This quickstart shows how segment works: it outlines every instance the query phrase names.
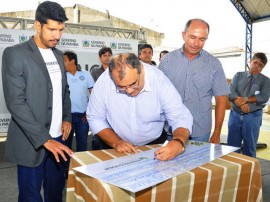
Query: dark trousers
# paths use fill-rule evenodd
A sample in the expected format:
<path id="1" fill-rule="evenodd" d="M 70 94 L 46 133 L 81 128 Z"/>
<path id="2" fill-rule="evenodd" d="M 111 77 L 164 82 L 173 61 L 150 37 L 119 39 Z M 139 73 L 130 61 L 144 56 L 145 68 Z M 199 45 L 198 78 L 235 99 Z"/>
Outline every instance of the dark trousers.
<path id="1" fill-rule="evenodd" d="M 110 149 L 112 149 L 112 147 L 111 147 L 104 142 L 98 135 L 94 135 L 92 138 L 92 150 Z M 162 135 L 161 133 L 160 137 L 153 141 L 148 143 L 147 145 L 156 144 L 163 144 L 167 139 L 167 134 L 163 129 Z"/>
<path id="2" fill-rule="evenodd" d="M 62 192 L 65 186 L 65 182 L 64 169 L 63 163 L 57 163 L 52 153 L 47 151 L 44 157 L 43 162 L 39 166 L 35 167 L 27 167 L 19 165 L 18 164 L 17 169 L 19 194 L 18 202 L 42 202 L 43 200 L 41 194 L 41 187 L 43 183 L 44 197 L 44 202 L 62 202 Z M 63 143 L 61 137 L 55 138 L 56 141 Z"/>
<path id="3" fill-rule="evenodd" d="M 65 142 L 65 145 L 72 149 L 72 145 L 74 134 L 75 132 L 76 136 L 76 151 L 78 152 L 83 151 L 87 151 L 87 141 L 89 129 L 89 126 L 87 121 L 85 122 L 82 120 L 85 115 L 85 113 L 72 113 L 72 128 L 68 138 Z M 67 159 L 68 159 L 65 163 L 65 168 L 66 172 L 69 170 L 70 158 L 68 155 Z"/>
<path id="4" fill-rule="evenodd" d="M 78 152 L 87 150 L 87 140 L 88 136 L 89 128 L 88 122 L 83 122 L 82 118 L 85 116 L 85 113 L 72 113 L 72 129 L 67 140 L 65 144 L 71 149 L 72 149 L 72 144 L 74 133 L 76 134 L 76 151 Z"/>

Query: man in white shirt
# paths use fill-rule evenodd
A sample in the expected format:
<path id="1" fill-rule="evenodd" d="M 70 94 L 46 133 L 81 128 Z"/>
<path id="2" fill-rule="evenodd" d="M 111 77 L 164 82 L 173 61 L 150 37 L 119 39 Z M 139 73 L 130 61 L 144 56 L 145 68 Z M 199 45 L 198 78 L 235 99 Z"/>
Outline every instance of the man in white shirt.
<path id="1" fill-rule="evenodd" d="M 167 135 L 162 133 L 165 120 L 167 120 L 172 127 L 173 133 L 173 140 L 169 142 L 167 146 L 162 147 L 157 150 L 155 154 L 157 159 L 162 160 L 168 160 L 173 158 L 183 152 L 185 148 L 185 144 L 191 131 L 193 120 L 189 111 L 183 103 L 180 96 L 168 78 L 159 70 L 147 64 L 141 63 L 134 53 L 123 53 L 115 56 L 110 60 L 109 67 L 100 77 L 96 83 L 91 94 L 87 111 L 87 118 L 93 135 L 92 140 L 92 149 L 114 148 L 119 152 L 137 153 L 137 146 L 152 144 L 162 143 L 167 139 Z"/>
<path id="2" fill-rule="evenodd" d="M 2 64 L 2 78 L 4 95 L 7 107 L 11 115 L 11 120 L 8 131 L 6 146 L 6 158 L 11 161 L 17 164 L 17 168 L 19 195 L 18 201 L 40 201 L 51 202 L 57 202 L 62 201 L 62 192 L 65 186 L 64 167 L 63 161 L 67 160 L 66 154 L 72 156 L 72 151 L 62 143 L 67 139 L 71 129 L 71 120 L 69 91 L 67 82 L 63 56 L 62 52 L 55 47 L 59 41 L 64 29 L 64 23 L 67 19 L 64 10 L 58 3 L 46 1 L 38 5 L 36 12 L 36 17 L 34 25 L 36 31 L 35 35 L 26 42 L 4 49 Z M 40 193 L 43 184 L 44 196 L 43 198 Z"/>

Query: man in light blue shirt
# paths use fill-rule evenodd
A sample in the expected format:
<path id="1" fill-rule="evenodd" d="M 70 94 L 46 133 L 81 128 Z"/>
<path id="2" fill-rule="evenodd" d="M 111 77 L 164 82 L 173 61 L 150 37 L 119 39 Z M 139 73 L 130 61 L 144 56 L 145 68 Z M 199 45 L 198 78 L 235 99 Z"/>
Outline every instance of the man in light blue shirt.
<path id="1" fill-rule="evenodd" d="M 87 139 L 89 130 L 89 126 L 86 117 L 86 111 L 89 98 L 90 89 L 94 86 L 94 81 L 92 77 L 88 71 L 81 70 L 80 66 L 78 65 L 78 61 L 77 56 L 74 52 L 70 51 L 66 51 L 64 54 L 64 59 L 65 65 L 67 72 L 67 80 L 69 85 L 70 93 L 71 104 L 72 122 L 72 129 L 68 138 L 66 141 L 66 145 L 70 148 L 72 148 L 72 143 L 74 132 L 76 135 L 76 151 L 87 151 Z"/>
<path id="2" fill-rule="evenodd" d="M 205 43 L 208 37 L 209 31 L 209 27 L 208 23 L 200 19 L 191 19 L 186 24 L 185 29 L 182 33 L 182 37 L 184 41 L 183 47 L 181 48 L 166 54 L 162 59 L 158 67 L 171 81 L 183 99 L 183 103 L 187 106 L 194 118 L 194 122 L 190 139 L 197 141 L 209 142 L 219 144 L 220 142 L 220 135 L 225 114 L 227 95 L 229 92 L 227 81 L 220 61 L 203 49 Z M 215 124 L 213 134 L 210 136 L 212 125 L 212 98 L 215 97 Z"/>
<path id="3" fill-rule="evenodd" d="M 100 77 L 96 83 L 91 94 L 87 110 L 87 117 L 93 136 L 92 145 L 92 149 L 96 149 L 113 148 L 120 152 L 132 152 L 137 153 L 137 146 L 158 143 L 163 143 L 166 139 L 166 135 L 162 135 L 164 123 L 167 120 L 172 127 L 173 133 L 173 140 L 168 143 L 168 145 L 160 148 L 156 151 L 156 158 L 162 160 L 167 160 L 173 158 L 179 154 L 184 150 L 186 142 L 191 132 L 193 120 L 192 115 L 183 103 L 180 96 L 168 78 L 159 70 L 149 65 L 141 63 L 135 54 L 131 53 L 124 53 L 114 56 L 109 63 L 109 67 Z"/>

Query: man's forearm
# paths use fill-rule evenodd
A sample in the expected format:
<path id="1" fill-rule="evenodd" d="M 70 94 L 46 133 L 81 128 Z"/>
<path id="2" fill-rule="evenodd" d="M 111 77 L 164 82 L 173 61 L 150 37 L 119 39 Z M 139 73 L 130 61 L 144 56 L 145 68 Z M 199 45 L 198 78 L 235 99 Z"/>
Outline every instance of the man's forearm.
<path id="1" fill-rule="evenodd" d="M 111 128 L 106 128 L 102 130 L 97 134 L 107 145 L 108 145 L 114 148 L 115 148 L 115 146 L 119 141 L 123 141 L 122 140 Z"/>
<path id="2" fill-rule="evenodd" d="M 174 130 L 173 133 L 173 138 L 177 138 L 179 139 L 184 143 L 186 143 L 189 138 L 190 134 L 189 130 L 185 128 L 178 128 Z"/>
<path id="3" fill-rule="evenodd" d="M 252 97 L 247 97 L 246 102 L 247 103 L 256 103 L 257 101 L 256 97 L 254 96 L 250 96 Z"/>
<path id="4" fill-rule="evenodd" d="M 226 107 L 226 102 L 227 96 L 217 96 L 216 99 L 215 116 L 215 125 L 214 129 L 217 133 L 218 132 L 218 130 L 220 135 L 220 131 L 221 131 L 224 119 Z"/>

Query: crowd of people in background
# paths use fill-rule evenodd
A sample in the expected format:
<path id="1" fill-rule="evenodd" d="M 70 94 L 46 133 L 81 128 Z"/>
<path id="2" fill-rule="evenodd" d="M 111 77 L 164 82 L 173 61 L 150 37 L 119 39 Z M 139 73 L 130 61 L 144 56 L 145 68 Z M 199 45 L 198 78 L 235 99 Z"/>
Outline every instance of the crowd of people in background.
<path id="1" fill-rule="evenodd" d="M 167 140 L 170 134 L 170 142 L 156 150 L 155 158 L 159 160 L 169 160 L 184 152 L 188 140 L 192 140 L 219 144 L 226 107 L 226 101 L 229 97 L 232 107 L 230 112 L 229 123 L 228 145 L 239 147 L 237 152 L 256 157 L 256 149 L 262 118 L 262 110 L 270 96 L 270 79 L 261 73 L 267 62 L 267 56 L 263 53 L 257 53 L 251 58 L 249 71 L 236 73 L 229 87 L 220 61 L 212 55 L 203 49 L 209 35 L 209 24 L 201 19 L 192 19 L 187 22 L 182 33 L 183 46 L 170 52 L 166 50 L 161 51 L 159 55 L 159 65 L 153 59 L 153 47 L 149 44 L 139 44 L 137 53 L 121 53 L 113 55 L 111 47 L 104 47 L 100 49 L 97 56 L 101 64 L 89 72 L 81 69 L 76 53 L 72 51 L 61 52 L 56 46 L 62 35 L 67 19 L 65 11 L 58 3 L 46 1 L 38 5 L 34 25 L 36 34 L 27 41 L 5 49 L 3 54 L 2 69 L 3 90 L 7 107 L 12 116 L 8 131 L 6 149 L 6 158 L 17 164 L 18 175 L 19 201 L 42 201 L 41 190 L 42 185 L 44 190 L 44 200 L 51 202 L 62 200 L 62 193 L 67 175 L 69 160 L 73 153 L 72 148 L 73 136 L 76 135 L 76 151 L 85 151 L 89 149 L 105 149 L 112 148 L 119 152 L 138 153 L 137 147 L 150 144 L 160 144 Z M 212 133 L 212 98 L 215 98 L 214 129 Z M 91 147 L 86 143 L 90 130 L 92 135 Z M 168 125 L 168 130 L 164 126 Z"/>

